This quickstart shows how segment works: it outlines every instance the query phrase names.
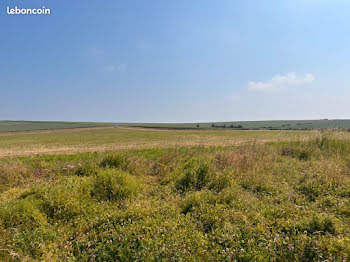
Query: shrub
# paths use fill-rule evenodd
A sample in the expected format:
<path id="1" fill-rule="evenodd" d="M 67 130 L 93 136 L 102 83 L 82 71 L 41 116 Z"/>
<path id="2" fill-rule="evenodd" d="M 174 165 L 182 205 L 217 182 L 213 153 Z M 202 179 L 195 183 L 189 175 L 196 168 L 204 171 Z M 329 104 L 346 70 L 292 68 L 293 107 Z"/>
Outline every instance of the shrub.
<path id="1" fill-rule="evenodd" d="M 175 187 L 178 191 L 184 192 L 190 190 L 200 190 L 209 183 L 212 175 L 210 168 L 210 162 L 207 160 L 193 157 L 186 161 L 179 169 L 176 173 L 177 177 L 176 176 Z"/>
<path id="2" fill-rule="evenodd" d="M 246 190 L 248 190 L 254 193 L 258 196 L 261 197 L 266 196 L 270 196 L 274 194 L 275 194 L 275 188 L 271 187 L 267 182 L 267 181 L 260 178 L 257 178 L 253 176 L 246 176 L 240 183 L 241 187 Z"/>
<path id="3" fill-rule="evenodd" d="M 216 192 L 220 192 L 224 189 L 230 186 L 231 181 L 228 173 L 220 173 L 213 175 L 213 176 L 208 186 L 209 189 L 214 191 Z"/>
<path id="4" fill-rule="evenodd" d="M 281 151 L 281 155 L 286 156 L 290 156 L 296 158 L 300 160 L 306 161 L 310 159 L 311 155 L 311 151 L 308 149 L 297 148 L 289 147 L 283 147 Z"/>
<path id="5" fill-rule="evenodd" d="M 307 150 L 299 150 L 301 151 L 297 151 L 296 155 L 299 160 L 305 160 L 303 161 L 309 160 L 311 156 L 311 152 Z"/>
<path id="6" fill-rule="evenodd" d="M 59 191 L 55 189 L 50 192 L 46 192 L 43 200 L 40 206 L 41 210 L 46 214 L 48 218 L 57 221 L 63 220 L 64 221 L 68 221 L 76 216 L 80 213 L 79 202 L 79 198 L 73 196 L 69 192 L 65 191 Z"/>
<path id="7" fill-rule="evenodd" d="M 41 226 L 46 224 L 47 222 L 46 216 L 42 213 L 40 211 L 35 201 L 24 199 L 19 200 L 14 200 L 9 202 L 3 206 L 0 207 L 0 218 L 3 222 L 4 227 L 6 228 L 19 227 L 31 229 L 34 229 Z"/>
<path id="8" fill-rule="evenodd" d="M 126 171 L 128 168 L 130 164 L 130 162 L 126 155 L 124 154 L 116 153 L 118 154 L 110 154 L 105 157 L 105 159 L 104 157 L 100 163 L 100 167 L 109 168 L 117 168 Z"/>
<path id="9" fill-rule="evenodd" d="M 139 188 L 139 184 L 135 179 L 125 172 L 108 169 L 101 171 L 94 177 L 91 192 L 91 196 L 95 198 L 100 201 L 106 201 L 123 200 L 137 193 Z"/>
<path id="10" fill-rule="evenodd" d="M 189 214 L 193 217 L 200 227 L 203 232 L 207 233 L 213 230 L 217 226 L 220 221 L 220 213 L 222 216 L 222 212 L 216 206 L 216 198 L 211 192 L 207 190 L 197 192 L 193 192 L 188 195 L 183 202 L 181 207 L 181 211 L 184 215 Z"/>
<path id="11" fill-rule="evenodd" d="M 83 177 L 84 176 L 89 176 L 97 174 L 97 169 L 98 167 L 90 163 L 84 163 L 86 164 L 79 165 L 74 169 L 74 173 L 75 175 Z"/>
<path id="12" fill-rule="evenodd" d="M 317 216 L 315 216 L 304 226 L 303 230 L 306 231 L 307 231 L 307 233 L 311 235 L 316 234 L 326 234 L 324 233 L 335 234 L 336 232 L 336 228 L 334 222 L 329 218 L 324 218 L 322 219 Z"/>
<path id="13" fill-rule="evenodd" d="M 23 252 L 27 257 L 21 257 L 18 253 L 10 252 L 12 259 L 8 261 L 33 261 L 29 257 L 37 261 L 43 260 L 43 255 L 45 252 L 43 243 L 51 241 L 53 239 L 52 235 L 48 234 L 46 230 L 39 228 L 35 230 L 28 229 L 24 229 L 20 231 L 16 231 L 13 235 L 14 242 L 17 248 Z"/>
<path id="14" fill-rule="evenodd" d="M 284 147 L 283 149 L 282 147 L 281 154 L 281 155 L 286 156 L 292 156 L 293 154 L 293 148 L 289 147 Z"/>
<path id="15" fill-rule="evenodd" d="M 46 215 L 50 222 L 62 221 L 66 222 L 70 220 L 79 215 L 83 215 L 89 211 L 88 209 L 89 203 L 91 199 L 88 193 L 88 183 L 87 179 L 83 178 L 76 178 L 71 178 L 65 179 L 48 187 L 44 187 L 33 191 L 32 195 L 29 196 L 38 200 L 40 210 Z"/>
<path id="16" fill-rule="evenodd" d="M 195 194 L 189 194 L 191 195 L 187 196 L 185 200 L 183 201 L 181 209 L 181 213 L 186 214 L 191 212 L 195 209 L 193 208 L 198 208 L 201 204 L 201 199 L 200 197 L 201 195 L 197 193 L 193 193 Z"/>
<path id="17" fill-rule="evenodd" d="M 22 185 L 23 184 L 31 178 L 31 169 L 20 161 L 16 160 L 11 163 L 5 162 L 0 162 L 0 193 L 14 186 Z"/>
<path id="18" fill-rule="evenodd" d="M 304 183 L 302 184 L 298 187 L 298 191 L 302 194 L 305 195 L 310 202 L 313 202 L 319 197 L 320 193 L 320 189 L 318 185 L 311 181 L 311 182 Z"/>

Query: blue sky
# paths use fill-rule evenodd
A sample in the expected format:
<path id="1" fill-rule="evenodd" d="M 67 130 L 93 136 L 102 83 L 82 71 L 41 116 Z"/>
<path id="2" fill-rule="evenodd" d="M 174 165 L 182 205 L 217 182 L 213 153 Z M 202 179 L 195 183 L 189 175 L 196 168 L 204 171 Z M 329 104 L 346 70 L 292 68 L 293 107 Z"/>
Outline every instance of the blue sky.
<path id="1" fill-rule="evenodd" d="M 214 0 L 159 0 L 97 1 L 87 0 L 63 1 L 1 0 L 0 5 L 0 119 L 91 121 L 176 122 L 287 119 L 350 118 L 350 1 L 332 0 L 255 0 L 250 1 Z M 6 8 L 17 6 L 21 8 L 38 8 L 44 5 L 53 13 L 49 16 L 6 16 Z"/>

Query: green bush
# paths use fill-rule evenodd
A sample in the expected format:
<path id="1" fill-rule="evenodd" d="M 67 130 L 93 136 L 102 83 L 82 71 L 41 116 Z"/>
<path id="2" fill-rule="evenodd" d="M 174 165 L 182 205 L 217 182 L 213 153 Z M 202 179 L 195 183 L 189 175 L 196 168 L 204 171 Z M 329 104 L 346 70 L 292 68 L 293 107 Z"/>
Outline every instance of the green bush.
<path id="1" fill-rule="evenodd" d="M 212 178 L 208 186 L 209 189 L 214 191 L 216 192 L 220 192 L 226 188 L 230 186 L 231 182 L 229 173 L 216 173 Z"/>
<path id="2" fill-rule="evenodd" d="M 32 200 L 22 199 L 16 200 L 11 201 L 4 205 L 0 207 L 0 221 L 1 219 L 5 228 L 19 227 L 23 228 L 34 229 L 46 224 L 47 220 L 46 216 L 40 211 L 38 207 L 38 203 Z"/>
<path id="3" fill-rule="evenodd" d="M 256 194 L 256 195 L 261 197 L 266 196 L 270 196 L 274 194 L 276 190 L 269 185 L 268 184 L 266 180 L 265 181 L 260 178 L 257 178 L 252 176 L 248 176 L 244 178 L 243 179 L 240 183 L 241 187 L 246 190 L 248 190 Z"/>
<path id="4" fill-rule="evenodd" d="M 97 174 L 97 169 L 99 168 L 95 165 L 91 163 L 85 163 L 81 165 L 78 165 L 74 170 L 74 174 L 81 177 L 86 176 L 91 176 Z"/>
<path id="5" fill-rule="evenodd" d="M 300 148 L 290 147 L 283 147 L 281 151 L 281 155 L 286 156 L 290 156 L 296 158 L 300 160 L 305 161 L 309 160 L 311 157 L 311 150 L 309 149 Z"/>
<path id="6" fill-rule="evenodd" d="M 193 157 L 185 162 L 177 171 L 176 173 L 175 188 L 181 192 L 185 192 L 189 190 L 200 190 L 209 184 L 213 175 L 210 169 L 210 164 L 209 160 L 205 159 L 197 158 Z"/>
<path id="7" fill-rule="evenodd" d="M 126 171 L 128 168 L 130 164 L 130 161 L 125 154 L 117 153 L 113 153 L 115 154 L 110 154 L 103 158 L 101 162 L 100 163 L 100 167 L 107 168 L 117 168 Z"/>
<path id="8" fill-rule="evenodd" d="M 21 194 L 18 198 L 24 201 L 31 201 L 35 203 L 37 208 L 47 217 L 49 223 L 52 222 L 62 221 L 66 222 L 79 215 L 86 214 L 91 201 L 90 195 L 88 190 L 89 188 L 89 181 L 85 178 L 68 177 L 70 178 L 65 178 L 59 181 L 59 183 L 54 183 L 49 186 L 42 186 L 31 189 Z"/>
<path id="9" fill-rule="evenodd" d="M 108 201 L 123 200 L 137 194 L 140 186 L 137 180 L 130 175 L 122 171 L 118 171 L 110 169 L 106 170 L 101 170 L 93 179 L 91 192 L 91 196 L 96 199 L 100 201 Z"/>
<path id="10" fill-rule="evenodd" d="M 329 218 L 326 218 L 322 219 L 317 216 L 314 216 L 303 229 L 303 230 L 307 231 L 308 234 L 326 234 L 324 233 L 335 234 L 336 232 L 336 230 L 334 222 Z"/>

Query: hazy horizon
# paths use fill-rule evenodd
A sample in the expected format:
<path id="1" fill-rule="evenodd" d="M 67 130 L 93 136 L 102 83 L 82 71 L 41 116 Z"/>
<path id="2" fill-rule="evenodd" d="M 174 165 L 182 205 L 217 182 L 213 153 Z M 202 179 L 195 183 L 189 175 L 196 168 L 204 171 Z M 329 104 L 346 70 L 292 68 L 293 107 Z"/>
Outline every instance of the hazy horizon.
<path id="1" fill-rule="evenodd" d="M 6 121 L 21 122 L 19 121 L 28 122 L 82 122 L 111 123 L 149 123 L 170 124 L 176 124 L 197 123 L 208 123 L 235 122 L 258 122 L 285 121 L 316 121 L 320 120 L 337 121 L 335 120 L 341 121 L 345 121 L 350 120 L 350 118 L 348 119 L 344 118 L 340 119 L 338 119 L 320 118 L 322 119 L 273 119 L 251 120 L 236 120 L 215 121 L 186 122 L 146 122 L 142 121 L 138 122 L 124 121 L 82 121 L 78 120 L 74 121 L 58 120 L 37 120 L 11 119 L 0 119 L 0 121 Z"/>

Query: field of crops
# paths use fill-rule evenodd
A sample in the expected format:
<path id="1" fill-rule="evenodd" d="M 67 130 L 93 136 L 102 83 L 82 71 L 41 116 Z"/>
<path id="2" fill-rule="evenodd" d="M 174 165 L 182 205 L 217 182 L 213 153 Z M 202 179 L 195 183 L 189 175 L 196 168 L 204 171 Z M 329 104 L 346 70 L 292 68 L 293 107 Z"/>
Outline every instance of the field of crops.
<path id="1" fill-rule="evenodd" d="M 179 123 L 175 124 L 169 123 L 120 123 L 121 126 L 139 127 L 148 128 L 162 128 L 185 129 L 189 129 L 187 128 L 196 129 L 224 129 L 256 129 L 279 130 L 299 130 L 322 129 L 333 129 L 337 128 L 350 129 L 350 120 L 325 120 L 298 120 L 264 121 L 253 121 L 231 122 L 219 122 L 197 123 Z"/>
<path id="2" fill-rule="evenodd" d="M 110 123 L 106 123 L 82 122 L 59 122 L 37 121 L 0 121 L 0 132 L 6 132 L 27 131 L 40 130 L 63 129 L 79 128 L 96 127 L 107 126 L 111 126 L 114 125 Z"/>
<path id="3" fill-rule="evenodd" d="M 0 151 L 4 154 L 0 158 L 0 261 L 190 261 L 350 261 L 350 137 L 348 132 L 323 133 L 314 131 L 272 131 L 188 130 L 168 131 L 98 128 L 89 130 L 82 129 L 6 134 L 0 135 Z M 29 148 L 42 150 L 35 152 L 22 152 Z"/>

